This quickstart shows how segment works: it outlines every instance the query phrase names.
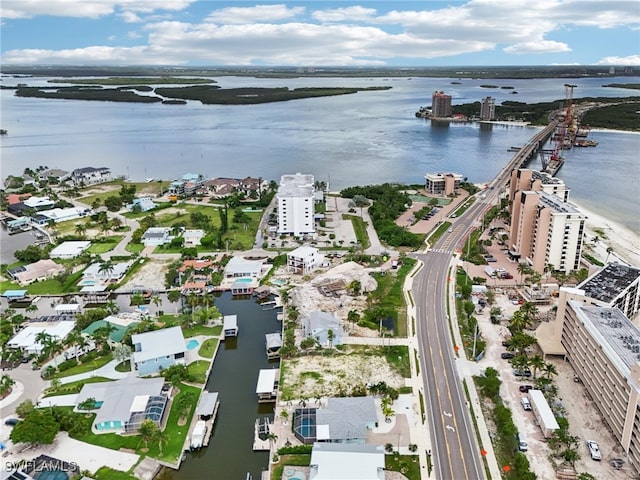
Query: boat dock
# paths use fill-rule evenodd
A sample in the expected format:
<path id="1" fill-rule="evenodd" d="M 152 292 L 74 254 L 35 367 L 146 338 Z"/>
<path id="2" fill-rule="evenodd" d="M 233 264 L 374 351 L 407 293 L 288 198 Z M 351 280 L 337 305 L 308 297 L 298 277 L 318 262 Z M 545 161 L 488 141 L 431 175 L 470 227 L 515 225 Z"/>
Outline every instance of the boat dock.
<path id="1" fill-rule="evenodd" d="M 184 448 L 185 452 L 208 446 L 212 433 L 219 405 L 218 396 L 218 392 L 211 392 L 203 391 L 201 395 L 196 408 L 194 417 L 195 423 L 193 420 Z"/>
<path id="2" fill-rule="evenodd" d="M 256 419 L 254 430 L 254 436 L 253 451 L 269 451 L 271 447 L 271 441 L 269 435 L 271 432 L 271 420 L 267 417 L 260 419 Z"/>

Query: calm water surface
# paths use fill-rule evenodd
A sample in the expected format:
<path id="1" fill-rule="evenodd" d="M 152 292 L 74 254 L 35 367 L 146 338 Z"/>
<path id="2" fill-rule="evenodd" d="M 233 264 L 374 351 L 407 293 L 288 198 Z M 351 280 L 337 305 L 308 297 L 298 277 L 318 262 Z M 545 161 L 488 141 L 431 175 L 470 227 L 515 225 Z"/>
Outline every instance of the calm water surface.
<path id="1" fill-rule="evenodd" d="M 87 165 L 111 167 L 112 171 L 138 181 L 151 177 L 174 178 L 193 171 L 210 176 L 258 176 L 277 180 L 284 173 L 300 172 L 311 173 L 337 190 L 346 186 L 387 182 L 422 183 L 427 171 L 458 171 L 473 182 L 489 181 L 509 158 L 508 147 L 521 145 L 534 134 L 532 127 L 468 124 L 437 126 L 413 115 L 421 105 L 430 105 L 433 90 L 444 90 L 452 95 L 454 103 L 477 101 L 488 95 L 496 97 L 498 103 L 507 100 L 530 102 L 558 100 L 559 107 L 564 96 L 564 79 L 491 81 L 500 86 L 513 86 L 518 95 L 511 95 L 509 90 L 480 88 L 487 80 L 461 79 L 462 85 L 451 85 L 452 79 L 416 78 L 332 78 L 260 79 L 245 77 L 217 77 L 221 87 L 262 86 L 391 86 L 392 90 L 361 92 L 357 94 L 248 106 L 214 106 L 190 102 L 186 105 L 150 105 L 18 98 L 9 90 L 1 90 L 2 127 L 10 132 L 1 139 L 2 175 L 21 173 L 25 166 L 45 165 L 69 170 Z M 635 201 L 638 197 L 640 135 L 592 133 L 592 137 L 601 142 L 597 148 L 573 150 L 567 154 L 568 161 L 559 175 L 572 187 L 572 198 L 607 216 L 613 213 L 620 222 L 640 234 Z M 577 85 L 573 96 L 631 96 L 633 91 L 601 87 L 606 83 L 640 83 L 640 77 L 571 79 Z M 45 84 L 47 79 L 26 79 L 32 84 Z M 9 85 L 18 80 L 4 77 L 3 84 Z"/>

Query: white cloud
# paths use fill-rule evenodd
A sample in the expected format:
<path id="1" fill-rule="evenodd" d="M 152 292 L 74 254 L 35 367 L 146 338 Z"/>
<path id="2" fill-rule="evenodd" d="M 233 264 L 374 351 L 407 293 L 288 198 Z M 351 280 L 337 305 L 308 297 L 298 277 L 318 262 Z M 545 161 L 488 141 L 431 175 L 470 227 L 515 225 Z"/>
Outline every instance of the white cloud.
<path id="1" fill-rule="evenodd" d="M 2 0 L 0 7 L 0 16 L 7 19 L 12 18 L 30 18 L 43 15 L 55 16 L 97 18 L 114 13 L 119 8 L 123 10 L 148 13 L 157 10 L 183 10 L 196 0 Z"/>
<path id="2" fill-rule="evenodd" d="M 301 14 L 305 11 L 305 7 L 299 7 L 289 8 L 285 5 L 257 5 L 253 7 L 230 7 L 217 10 L 210 14 L 205 20 L 221 24 L 240 24 L 258 22 L 270 22 L 282 20 L 294 17 Z"/>
<path id="3" fill-rule="evenodd" d="M 602 59 L 595 64 L 599 65 L 607 65 L 636 66 L 640 66 L 640 55 L 631 55 L 626 57 L 612 56 L 606 57 Z"/>
<path id="4" fill-rule="evenodd" d="M 124 12 L 123 12 L 119 15 L 125 23 L 139 23 L 142 21 L 140 17 L 134 12 L 130 11 L 126 11 Z"/>
<path id="5" fill-rule="evenodd" d="M 334 9 L 320 10 L 312 12 L 312 17 L 317 20 L 324 23 L 329 22 L 354 21 L 364 22 L 373 20 L 377 10 L 370 8 L 366 8 L 359 6 L 354 6 L 352 7 Z"/>
<path id="6" fill-rule="evenodd" d="M 127 38 L 132 39 L 137 39 L 143 37 L 138 32 L 134 31 L 129 31 L 127 34 Z"/>
<path id="7" fill-rule="evenodd" d="M 518 43 L 505 48 L 503 51 L 507 53 L 516 54 L 540 54 L 564 52 L 568 52 L 572 51 L 566 43 L 546 40 L 540 40 L 542 41 L 537 41 Z"/>

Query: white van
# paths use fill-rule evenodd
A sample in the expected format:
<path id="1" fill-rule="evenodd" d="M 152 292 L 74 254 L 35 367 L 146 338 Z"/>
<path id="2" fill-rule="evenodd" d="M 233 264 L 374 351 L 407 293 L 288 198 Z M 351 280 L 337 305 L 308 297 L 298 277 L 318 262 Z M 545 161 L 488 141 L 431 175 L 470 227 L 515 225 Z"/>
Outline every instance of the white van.
<path id="1" fill-rule="evenodd" d="M 521 403 L 524 409 L 524 410 L 529 411 L 533 410 L 532 409 L 531 405 L 527 397 L 521 397 Z"/>
<path id="2" fill-rule="evenodd" d="M 518 447 L 519 451 L 524 452 L 528 451 L 528 447 L 525 434 L 522 432 L 518 432 L 517 436 L 518 442 Z"/>

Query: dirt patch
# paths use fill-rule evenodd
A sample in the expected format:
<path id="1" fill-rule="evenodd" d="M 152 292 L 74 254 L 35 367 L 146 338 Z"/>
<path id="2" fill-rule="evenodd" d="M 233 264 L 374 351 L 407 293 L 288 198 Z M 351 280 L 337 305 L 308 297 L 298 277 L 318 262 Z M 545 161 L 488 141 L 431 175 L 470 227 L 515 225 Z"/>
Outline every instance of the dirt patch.
<path id="1" fill-rule="evenodd" d="M 171 261 L 165 261 L 154 259 L 147 259 L 143 265 L 133 278 L 121 287 L 125 290 L 132 289 L 141 285 L 148 289 L 156 290 L 165 289 L 164 281 L 166 272 Z"/>
<path id="2" fill-rule="evenodd" d="M 329 357 L 313 355 L 292 359 L 286 361 L 284 380 L 283 384 L 280 388 L 282 392 L 289 392 L 297 398 L 312 399 L 336 396 L 350 396 L 356 388 L 366 388 L 366 383 L 373 383 L 384 382 L 394 388 L 399 388 L 405 385 L 405 379 L 391 368 L 383 355 L 373 355 L 368 351 L 367 355 L 357 354 L 339 354 Z"/>

